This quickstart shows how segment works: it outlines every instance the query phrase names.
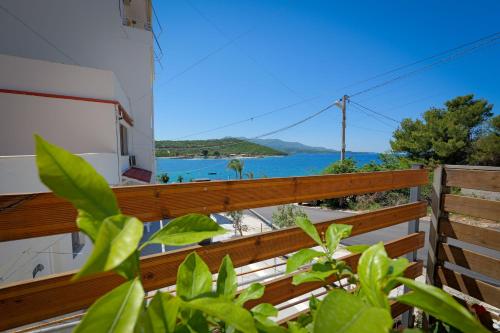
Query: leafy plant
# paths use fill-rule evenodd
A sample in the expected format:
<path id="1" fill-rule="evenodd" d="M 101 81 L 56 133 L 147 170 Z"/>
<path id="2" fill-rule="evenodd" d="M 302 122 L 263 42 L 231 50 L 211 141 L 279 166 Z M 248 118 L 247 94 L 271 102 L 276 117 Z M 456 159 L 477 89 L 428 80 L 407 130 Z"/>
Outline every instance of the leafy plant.
<path id="1" fill-rule="evenodd" d="M 283 228 L 288 227 L 295 225 L 295 220 L 299 217 L 307 218 L 307 214 L 301 209 L 297 206 L 292 204 L 288 204 L 286 205 L 282 205 L 278 206 L 276 211 L 273 212 L 272 216 L 272 220 L 273 224 L 279 228 Z"/>
<path id="2" fill-rule="evenodd" d="M 237 292 L 237 276 L 229 255 L 222 259 L 214 289 L 211 270 L 196 251 L 187 256 L 177 270 L 176 296 L 158 290 L 150 302 L 146 301 L 140 273 L 139 254 L 141 249 L 151 244 L 160 244 L 177 246 L 191 244 L 226 232 L 206 215 L 191 214 L 176 218 L 139 246 L 143 227 L 138 219 L 121 213 L 116 198 L 104 179 L 84 160 L 36 136 L 37 164 L 41 181 L 57 195 L 70 201 L 78 210 L 77 225 L 95 244 L 88 260 L 74 279 L 100 272 L 113 271 L 125 277 L 125 282 L 98 299 L 89 309 L 74 331 L 79 332 L 212 332 L 289 333 L 326 332 L 389 332 L 392 326 L 389 292 L 399 284 L 404 284 L 413 291 L 392 299 L 422 309 L 436 318 L 465 332 L 488 332 L 475 317 L 441 289 L 401 277 L 409 264 L 405 258 L 389 259 L 381 242 L 370 247 L 364 246 L 347 247 L 351 252 L 362 252 L 356 273 L 344 262 L 333 257 L 341 239 L 350 236 L 352 225 L 331 224 L 324 235 L 320 235 L 312 223 L 306 218 L 298 218 L 296 224 L 317 243 L 321 250 L 303 249 L 294 254 L 287 263 L 287 272 L 291 272 L 312 261 L 311 269 L 295 274 L 293 284 L 322 280 L 329 291 L 323 300 L 312 297 L 309 303 L 310 312 L 282 327 L 269 318 L 277 316 L 278 310 L 271 304 L 261 303 L 249 310 L 244 307 L 247 301 L 259 299 L 264 293 L 264 286 L 255 282 L 245 289 Z M 354 291 L 349 293 L 340 286 L 326 283 L 333 274 L 337 281 L 346 277 L 355 285 Z"/>
<path id="3" fill-rule="evenodd" d="M 341 239 L 348 237 L 351 233 L 352 225 L 336 224 L 331 224 L 327 229 L 326 234 L 321 237 L 312 223 L 307 217 L 297 217 L 296 224 L 319 245 L 323 251 L 319 251 L 312 249 L 301 249 L 289 258 L 287 262 L 287 273 L 291 273 L 300 267 L 314 261 L 309 270 L 301 272 L 293 276 L 293 284 L 300 284 L 305 282 L 320 281 L 325 282 L 330 276 L 335 275 L 340 282 L 341 277 L 355 278 L 352 270 L 344 261 L 335 259 L 334 255 L 340 243 Z M 354 251 L 362 250 L 365 248 L 359 247 L 350 249 Z"/>

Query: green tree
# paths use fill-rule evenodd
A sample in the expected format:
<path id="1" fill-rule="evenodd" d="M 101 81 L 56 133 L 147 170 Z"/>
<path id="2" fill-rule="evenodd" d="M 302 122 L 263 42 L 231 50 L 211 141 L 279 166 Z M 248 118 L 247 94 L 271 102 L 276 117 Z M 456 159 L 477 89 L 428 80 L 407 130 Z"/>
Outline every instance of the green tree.
<path id="1" fill-rule="evenodd" d="M 214 154 L 214 155 L 216 158 L 220 158 L 220 154 L 221 155 L 219 151 L 215 151 Z"/>
<path id="2" fill-rule="evenodd" d="M 495 116 L 497 117 L 492 118 L 484 133 L 474 144 L 474 148 L 470 158 L 470 163 L 481 165 L 485 165 L 500 166 L 500 115 Z"/>
<path id="3" fill-rule="evenodd" d="M 390 141 L 392 149 L 396 152 L 406 153 L 410 159 L 449 164 L 465 164 L 471 162 L 476 143 L 482 136 L 482 127 L 493 115 L 492 110 L 493 106 L 483 99 L 474 99 L 474 95 L 466 95 L 457 97 L 444 103 L 446 108 L 431 108 L 424 113 L 422 119 L 413 120 L 408 118 L 403 120 L 398 128 L 393 134 L 393 140 Z"/>
<path id="4" fill-rule="evenodd" d="M 276 211 L 273 212 L 272 216 L 273 224 L 280 228 L 284 228 L 294 226 L 296 222 L 297 218 L 308 218 L 307 214 L 299 207 L 295 205 L 290 204 L 278 206 Z"/>
<path id="5" fill-rule="evenodd" d="M 322 174 L 335 174 L 352 173 L 357 172 L 356 163 L 356 161 L 352 158 L 348 158 L 343 161 L 339 160 L 331 164 L 325 168 L 322 172 Z"/>
<path id="6" fill-rule="evenodd" d="M 168 173 L 163 173 L 159 175 L 158 178 L 161 183 L 167 184 L 170 179 L 170 176 L 169 178 Z"/>
<path id="7" fill-rule="evenodd" d="M 209 151 L 207 149 L 203 149 L 201 153 L 202 153 L 203 157 L 206 158 L 208 157 Z"/>
<path id="8" fill-rule="evenodd" d="M 243 218 L 243 213 L 240 209 L 236 211 L 232 211 L 228 212 L 229 219 L 230 218 L 233 222 L 233 227 L 235 231 L 236 236 L 238 232 L 242 237 L 243 235 L 243 231 L 247 231 L 248 227 L 249 226 L 242 224 Z"/>
<path id="9" fill-rule="evenodd" d="M 244 162 L 238 159 L 233 159 L 228 163 L 227 167 L 232 170 L 235 171 L 236 177 L 236 178 L 243 179 L 242 174 L 244 166 Z"/>

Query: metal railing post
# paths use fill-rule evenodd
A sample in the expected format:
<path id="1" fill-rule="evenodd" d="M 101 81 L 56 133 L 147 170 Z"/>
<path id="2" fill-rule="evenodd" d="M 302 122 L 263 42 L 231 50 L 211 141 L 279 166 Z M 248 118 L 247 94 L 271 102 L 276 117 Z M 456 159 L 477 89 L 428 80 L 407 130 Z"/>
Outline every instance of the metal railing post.
<path id="1" fill-rule="evenodd" d="M 412 203 L 420 201 L 421 197 L 421 186 L 410 187 L 410 193 L 409 202 Z M 403 325 L 407 327 L 413 327 L 413 321 L 414 323 L 413 314 L 413 308 L 403 313 L 402 318 Z M 419 220 L 418 218 L 408 222 L 408 235 L 419 231 Z M 406 255 L 407 259 L 411 262 L 417 261 L 417 252 L 416 250 Z M 420 164 L 413 164 L 411 169 L 422 169 L 424 165 Z M 409 291 L 409 290 L 405 285 L 404 290 L 405 293 Z"/>

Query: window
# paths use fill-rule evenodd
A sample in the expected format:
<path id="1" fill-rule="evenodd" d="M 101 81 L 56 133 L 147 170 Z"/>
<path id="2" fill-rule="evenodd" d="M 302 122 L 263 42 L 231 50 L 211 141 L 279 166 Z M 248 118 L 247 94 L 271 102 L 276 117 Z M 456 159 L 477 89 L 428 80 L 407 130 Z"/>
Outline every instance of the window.
<path id="1" fill-rule="evenodd" d="M 129 154 L 128 149 L 128 139 L 127 128 L 123 125 L 120 124 L 120 145 L 121 155 L 124 156 L 128 155 Z"/>
<path id="2" fill-rule="evenodd" d="M 84 235 L 79 232 L 73 232 L 72 234 L 71 232 L 72 242 L 72 250 L 73 258 L 74 258 L 80 253 L 84 246 L 85 245 L 84 240 Z"/>

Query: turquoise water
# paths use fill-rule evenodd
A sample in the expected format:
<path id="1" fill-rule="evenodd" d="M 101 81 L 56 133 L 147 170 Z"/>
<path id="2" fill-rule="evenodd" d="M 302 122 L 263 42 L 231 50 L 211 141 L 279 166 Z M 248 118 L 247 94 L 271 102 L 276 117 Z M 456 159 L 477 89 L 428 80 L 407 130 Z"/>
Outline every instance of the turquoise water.
<path id="1" fill-rule="evenodd" d="M 297 154 L 280 157 L 248 158 L 242 159 L 244 163 L 243 175 L 250 171 L 254 173 L 254 178 L 273 177 L 302 176 L 318 174 L 328 165 L 340 159 L 340 153 L 331 153 L 327 154 Z M 186 182 L 193 179 L 208 178 L 214 180 L 222 180 L 235 179 L 235 172 L 226 168 L 229 159 L 179 159 L 157 158 L 157 174 L 168 173 L 171 182 L 176 182 L 180 174 Z M 379 162 L 378 153 L 351 153 L 347 152 L 345 156 L 355 158 L 359 167 L 371 161 Z"/>

